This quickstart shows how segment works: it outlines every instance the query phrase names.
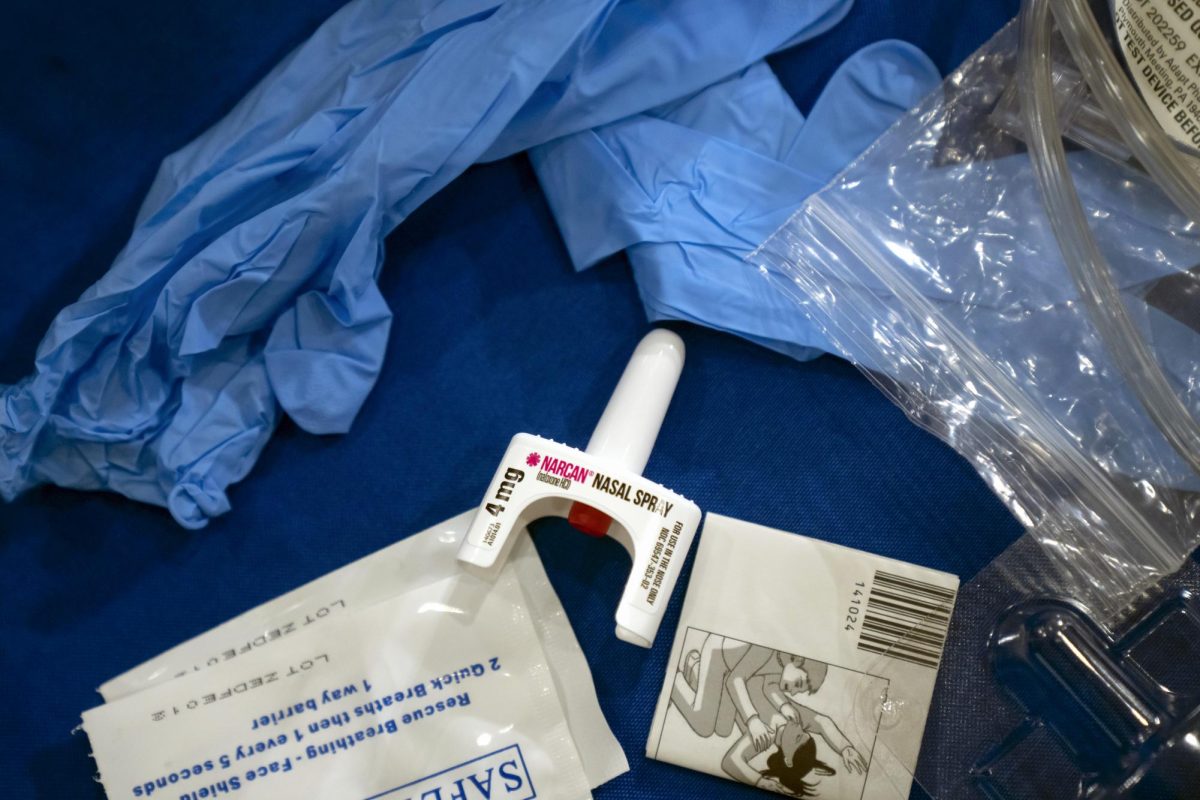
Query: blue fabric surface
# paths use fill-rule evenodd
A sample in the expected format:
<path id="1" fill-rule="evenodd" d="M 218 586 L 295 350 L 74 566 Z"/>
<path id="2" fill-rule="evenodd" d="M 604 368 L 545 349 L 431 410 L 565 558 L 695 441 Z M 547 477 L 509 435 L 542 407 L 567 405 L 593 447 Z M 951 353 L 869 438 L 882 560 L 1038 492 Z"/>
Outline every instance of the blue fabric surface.
<path id="1" fill-rule="evenodd" d="M 550 0 L 502 3 L 498 0 L 354 0 L 338 11 L 215 125 L 164 161 L 139 211 L 132 235 L 109 271 L 57 316 L 39 347 L 33 374 L 11 386 L 0 385 L 0 497 L 9 498 L 43 481 L 73 488 L 108 490 L 167 507 L 184 527 L 199 528 L 231 507 L 225 489 L 249 473 L 282 412 L 310 433 L 347 431 L 376 381 L 386 350 L 393 312 L 376 287 L 384 235 L 473 163 L 662 105 L 748 66 L 774 51 L 819 35 L 843 17 L 851 0 L 753 0 L 714 8 L 707 0 Z"/>
<path id="2" fill-rule="evenodd" d="M 475 504 L 509 436 L 521 429 L 584 445 L 629 352 L 647 327 L 627 263 L 618 256 L 576 275 L 527 159 L 521 156 L 470 170 L 411 216 L 388 240 L 380 293 L 396 313 L 376 388 L 347 436 L 313 436 L 285 421 L 263 454 L 254 479 L 232 489 L 234 510 L 199 534 L 180 530 L 166 512 L 110 495 L 41 488 L 0 509 L 0 599 L 0 683 L 12 700 L 0 738 L 0 769 L 6 798 L 99 798 L 85 737 L 70 734 L 101 681 L 257 603 Z M 190 7 L 135 0 L 47 4 L 21 0 L 6 5 L 0 43 L 10 62 L 0 82 L 0 231 L 9 277 L 0 300 L 0 383 L 27 375 L 38 341 L 56 314 L 105 271 L 124 243 L 160 161 L 217 120 L 340 3 L 218 0 Z M 694 498 L 701 507 L 970 575 L 1020 531 L 967 464 L 913 425 L 849 365 L 828 358 L 802 364 L 724 335 L 682 325 L 690 359 L 647 474 Z M 655 649 L 646 653 L 612 637 L 612 615 L 629 563 L 617 544 L 578 536 L 556 522 L 535 527 L 536 541 L 592 665 L 602 705 L 630 757 L 632 772 L 598 791 L 598 798 L 757 797 L 753 790 L 646 760 L 641 755 L 678 610 L 676 596 Z M 1016 1 L 860 0 L 845 22 L 823 37 L 770 60 L 782 83 L 805 113 L 842 60 L 869 42 L 895 36 L 920 46 L 946 72 L 1016 12 Z"/>

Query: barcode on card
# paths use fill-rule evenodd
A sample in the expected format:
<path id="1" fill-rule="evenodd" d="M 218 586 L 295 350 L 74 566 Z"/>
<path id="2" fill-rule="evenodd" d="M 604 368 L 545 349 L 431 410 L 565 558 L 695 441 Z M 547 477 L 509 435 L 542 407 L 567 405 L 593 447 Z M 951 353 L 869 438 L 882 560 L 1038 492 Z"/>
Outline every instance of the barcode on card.
<path id="1" fill-rule="evenodd" d="M 937 669 L 948 630 L 956 592 L 950 589 L 881 571 L 876 571 L 866 606 L 857 649 Z"/>

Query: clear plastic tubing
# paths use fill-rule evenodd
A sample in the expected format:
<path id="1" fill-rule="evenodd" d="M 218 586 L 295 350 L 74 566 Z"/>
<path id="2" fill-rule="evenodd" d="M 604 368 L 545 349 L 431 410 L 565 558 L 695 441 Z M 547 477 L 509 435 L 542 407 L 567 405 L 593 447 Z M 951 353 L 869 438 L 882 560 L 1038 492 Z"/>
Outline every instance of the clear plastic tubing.
<path id="1" fill-rule="evenodd" d="M 1052 30 L 1051 7 L 1084 78 L 1136 157 L 1186 215 L 1200 222 L 1200 191 L 1196 174 L 1157 124 L 1116 60 L 1085 0 L 1024 0 L 1021 15 L 1021 45 L 1018 60 L 1018 75 L 1022 96 L 1030 101 L 1022 103 L 1030 155 L 1049 218 L 1067 266 L 1089 314 L 1111 357 L 1151 420 L 1193 471 L 1200 475 L 1200 428 L 1175 392 L 1125 308 L 1110 267 L 1092 235 L 1084 208 L 1071 179 L 1053 94 L 1051 59 Z"/>
<path id="2" fill-rule="evenodd" d="M 1184 214 L 1194 221 L 1200 222 L 1200 176 L 1191 160 L 1183 154 L 1159 124 L 1122 68 L 1118 57 L 1113 53 L 1087 0 L 1053 0 L 1052 7 L 1055 19 L 1077 65 L 1108 118 L 1117 129 L 1135 157 Z"/>

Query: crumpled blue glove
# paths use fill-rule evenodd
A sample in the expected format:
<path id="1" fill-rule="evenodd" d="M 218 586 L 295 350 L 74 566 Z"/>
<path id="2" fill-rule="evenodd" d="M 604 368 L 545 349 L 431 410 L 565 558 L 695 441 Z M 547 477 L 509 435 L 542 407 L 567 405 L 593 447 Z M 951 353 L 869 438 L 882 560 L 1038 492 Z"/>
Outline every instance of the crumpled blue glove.
<path id="1" fill-rule="evenodd" d="M 900 116 L 941 83 L 937 69 L 918 48 L 900 41 L 882 41 L 860 50 L 839 67 L 805 120 L 766 64 L 761 62 L 692 96 L 639 115 L 551 142 L 529 152 L 576 269 L 583 269 L 616 252 L 626 249 L 648 316 L 653 320 L 680 319 L 730 332 L 798 358 L 811 358 L 830 349 L 820 332 L 743 259 L 783 224 L 808 196 L 821 188 L 861 153 Z"/>
<path id="2" fill-rule="evenodd" d="M 44 481 L 77 488 L 113 490 L 142 501 L 166 505 L 182 525 L 198 528 L 230 507 L 224 489 L 248 473 L 276 425 L 279 405 L 307 431 L 345 432 L 378 377 L 392 314 L 375 284 L 385 234 L 471 164 L 640 112 L 698 90 L 780 49 L 825 31 L 846 13 L 852 0 L 643 0 L 421 0 L 400 4 L 378 0 L 353 0 L 281 63 L 227 116 L 195 141 L 165 160 L 141 209 L 131 238 L 107 274 L 57 317 L 38 349 L 34 375 L 0 390 L 0 494 L 7 498 Z"/>

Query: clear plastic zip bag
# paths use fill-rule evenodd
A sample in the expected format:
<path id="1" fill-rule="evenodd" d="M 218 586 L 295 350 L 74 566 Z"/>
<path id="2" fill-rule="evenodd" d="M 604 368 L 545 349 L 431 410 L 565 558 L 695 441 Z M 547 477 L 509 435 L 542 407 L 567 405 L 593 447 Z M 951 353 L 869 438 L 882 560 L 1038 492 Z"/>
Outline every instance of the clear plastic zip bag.
<path id="1" fill-rule="evenodd" d="M 1065 267 L 1023 143 L 998 123 L 995 114 L 1015 71 L 1018 29 L 1011 24 L 946 80 L 942 88 L 901 121 L 826 189 L 815 195 L 749 258 L 823 332 L 829 349 L 857 364 L 916 422 L 945 440 L 967 458 L 1042 546 L 1078 597 L 1104 615 L 1119 617 L 1134 599 L 1179 567 L 1196 544 L 1195 519 L 1200 477 L 1163 438 L 1114 364 Z M 1190 302 L 1200 286 L 1200 231 L 1174 207 L 1152 179 L 1134 167 L 1088 150 L 1074 148 L 1067 159 L 1100 246 L 1107 255 L 1126 306 L 1187 408 L 1200 414 L 1200 303 Z"/>
<path id="2" fill-rule="evenodd" d="M 1096 63 L 1075 60 L 1102 36 L 1098 26 L 1072 27 L 1088 9 L 1086 0 L 1027 0 L 1022 22 L 1000 32 L 758 249 L 749 260 L 823 337 L 825 348 L 854 362 L 914 420 L 968 459 L 1029 533 L 961 589 L 915 778 L 938 800 L 1194 796 L 1173 790 L 1169 780 L 1200 781 L 1200 686 L 1170 666 L 1200 659 L 1200 615 L 1192 595 L 1200 579 L 1189 557 L 1199 542 L 1200 456 L 1200 231 L 1193 196 L 1200 184 L 1191 155 L 1168 144 L 1162 130 L 1145 137 L 1145 108 L 1119 116 L 1114 102 L 1130 104 L 1130 85 L 1097 84 Z M 1069 23 L 1053 34 L 1050 11 Z"/>

